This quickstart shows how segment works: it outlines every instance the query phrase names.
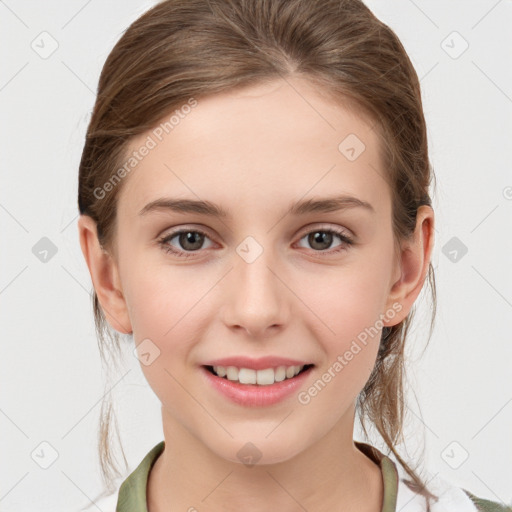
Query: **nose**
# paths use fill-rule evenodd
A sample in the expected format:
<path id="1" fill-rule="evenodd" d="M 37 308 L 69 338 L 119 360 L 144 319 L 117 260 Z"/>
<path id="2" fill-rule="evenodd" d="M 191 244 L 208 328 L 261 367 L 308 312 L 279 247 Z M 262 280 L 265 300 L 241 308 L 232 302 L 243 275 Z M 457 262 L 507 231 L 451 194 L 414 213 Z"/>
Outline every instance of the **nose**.
<path id="1" fill-rule="evenodd" d="M 270 251 L 264 251 L 258 258 L 250 263 L 236 256 L 234 267 L 227 278 L 226 285 L 222 292 L 223 310 L 223 321 L 228 328 L 233 330 L 242 329 L 252 338 L 261 338 L 271 334 L 275 331 L 284 327 L 288 320 L 289 314 L 289 301 L 290 292 L 284 283 L 284 276 L 279 275 L 278 265 L 270 257 Z"/>

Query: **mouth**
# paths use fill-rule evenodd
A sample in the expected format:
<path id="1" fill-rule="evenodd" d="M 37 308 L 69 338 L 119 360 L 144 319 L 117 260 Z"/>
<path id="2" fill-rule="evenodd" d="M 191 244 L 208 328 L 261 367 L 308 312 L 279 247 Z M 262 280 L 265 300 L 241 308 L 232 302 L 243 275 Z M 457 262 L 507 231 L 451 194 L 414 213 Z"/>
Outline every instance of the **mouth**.
<path id="1" fill-rule="evenodd" d="M 247 368 L 231 366 L 220 366 L 203 365 L 204 368 L 213 375 L 222 379 L 243 385 L 270 386 L 282 382 L 292 380 L 306 372 L 315 365 L 307 363 L 306 365 L 278 366 L 258 370 Z"/>

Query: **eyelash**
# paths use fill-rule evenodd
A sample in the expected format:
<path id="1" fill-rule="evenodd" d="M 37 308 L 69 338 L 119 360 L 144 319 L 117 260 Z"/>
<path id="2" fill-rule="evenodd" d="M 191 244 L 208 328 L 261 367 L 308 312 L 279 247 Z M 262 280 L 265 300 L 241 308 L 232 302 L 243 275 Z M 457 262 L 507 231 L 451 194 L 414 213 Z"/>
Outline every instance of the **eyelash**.
<path id="1" fill-rule="evenodd" d="M 178 235 L 184 233 L 198 233 L 208 238 L 209 238 L 208 234 L 199 229 L 181 229 L 170 233 L 159 239 L 158 238 L 158 243 L 166 253 L 170 253 L 180 258 L 187 258 L 192 257 L 200 251 L 179 251 L 173 248 L 168 242 Z M 325 233 L 329 233 L 337 235 L 343 243 L 334 250 L 328 251 L 314 251 L 323 256 L 323 252 L 330 255 L 335 254 L 348 249 L 354 242 L 351 238 L 346 235 L 344 231 L 339 230 L 332 228 L 327 229 L 317 228 L 306 233 L 299 239 L 301 240 L 306 236 L 312 233 L 320 232 Z"/>

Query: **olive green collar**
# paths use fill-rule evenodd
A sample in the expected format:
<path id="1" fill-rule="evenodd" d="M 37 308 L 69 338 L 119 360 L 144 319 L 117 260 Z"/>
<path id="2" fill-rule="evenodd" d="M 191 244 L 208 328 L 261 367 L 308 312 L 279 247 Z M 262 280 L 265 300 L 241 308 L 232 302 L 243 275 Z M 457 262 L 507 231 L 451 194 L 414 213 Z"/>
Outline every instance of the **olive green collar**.
<path id="1" fill-rule="evenodd" d="M 158 457 L 163 451 L 165 447 L 165 441 L 161 441 L 149 451 L 137 467 L 124 481 L 120 487 L 118 497 L 116 512 L 147 512 L 147 504 L 146 491 L 149 473 L 151 469 Z M 384 491 L 382 512 L 395 512 L 398 488 L 398 474 L 394 462 L 388 457 L 372 446 L 361 442 L 355 441 L 356 447 L 378 465 L 380 466 L 382 474 Z"/>
<path id="2" fill-rule="evenodd" d="M 147 506 L 146 489 L 150 470 L 165 447 L 165 441 L 161 441 L 154 447 L 150 450 L 137 467 L 126 479 L 121 485 L 119 491 L 116 512 L 147 512 Z"/>

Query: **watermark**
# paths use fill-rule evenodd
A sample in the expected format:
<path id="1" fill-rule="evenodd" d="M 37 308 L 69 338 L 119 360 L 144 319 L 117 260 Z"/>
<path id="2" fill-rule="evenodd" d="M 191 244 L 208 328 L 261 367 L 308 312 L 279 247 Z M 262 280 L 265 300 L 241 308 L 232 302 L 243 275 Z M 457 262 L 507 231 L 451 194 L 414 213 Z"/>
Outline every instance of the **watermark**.
<path id="1" fill-rule="evenodd" d="M 441 41 L 440 45 L 443 50 L 453 59 L 457 59 L 468 49 L 469 45 L 468 41 L 457 31 L 452 31 L 446 38 Z"/>
<path id="2" fill-rule="evenodd" d="M 43 469 L 47 469 L 58 459 L 59 455 L 58 451 L 47 441 L 42 441 L 31 453 L 31 458 Z"/>
<path id="3" fill-rule="evenodd" d="M 349 161 L 353 162 L 365 151 L 366 147 L 362 140 L 355 134 L 351 133 L 339 144 L 338 149 Z"/>
<path id="4" fill-rule="evenodd" d="M 505 199 L 510 200 L 512 200 L 512 186 L 506 186 L 503 190 L 502 192 Z"/>
<path id="5" fill-rule="evenodd" d="M 440 455 L 446 464 L 453 469 L 457 469 L 462 466 L 469 457 L 469 452 L 457 441 L 452 441 L 449 445 L 444 448 Z"/>
<path id="6" fill-rule="evenodd" d="M 453 263 L 458 263 L 468 252 L 468 248 L 459 238 L 454 236 L 442 247 L 442 253 Z"/>
<path id="7" fill-rule="evenodd" d="M 134 357 L 138 359 L 144 366 L 149 366 L 160 356 L 161 352 L 158 346 L 149 338 L 145 338 L 133 349 L 133 353 Z"/>
<path id="8" fill-rule="evenodd" d="M 262 455 L 261 451 L 251 442 L 247 442 L 237 453 L 237 458 L 246 466 L 250 468 L 252 467 L 261 459 Z"/>
<path id="9" fill-rule="evenodd" d="M 59 47 L 59 43 L 51 34 L 46 31 L 42 31 L 31 43 L 31 47 L 34 52 L 38 54 L 40 58 L 45 60 L 49 58 Z"/>
<path id="10" fill-rule="evenodd" d="M 93 194 L 97 200 L 101 200 L 120 183 L 122 179 L 126 177 L 163 139 L 168 134 L 190 113 L 192 108 L 197 106 L 198 102 L 194 98 L 190 98 L 187 103 L 181 106 L 180 109 L 175 110 L 171 116 L 165 121 L 156 126 L 141 145 L 128 156 L 123 165 L 116 170 L 116 171 L 103 186 L 94 188 Z"/>
<path id="11" fill-rule="evenodd" d="M 363 347 L 361 345 L 366 346 L 368 342 L 369 338 L 373 338 L 381 333 L 384 326 L 384 321 L 388 321 L 393 319 L 397 313 L 401 311 L 403 307 L 401 303 L 396 302 L 384 314 L 380 314 L 378 320 L 371 326 L 366 328 L 358 334 L 357 338 L 352 340 L 350 348 L 343 353 L 343 355 L 338 355 L 335 361 L 306 391 L 301 391 L 298 395 L 298 401 L 303 405 L 308 405 L 314 397 L 318 395 L 326 386 L 330 382 L 353 360 L 356 355 L 360 353 Z"/>

